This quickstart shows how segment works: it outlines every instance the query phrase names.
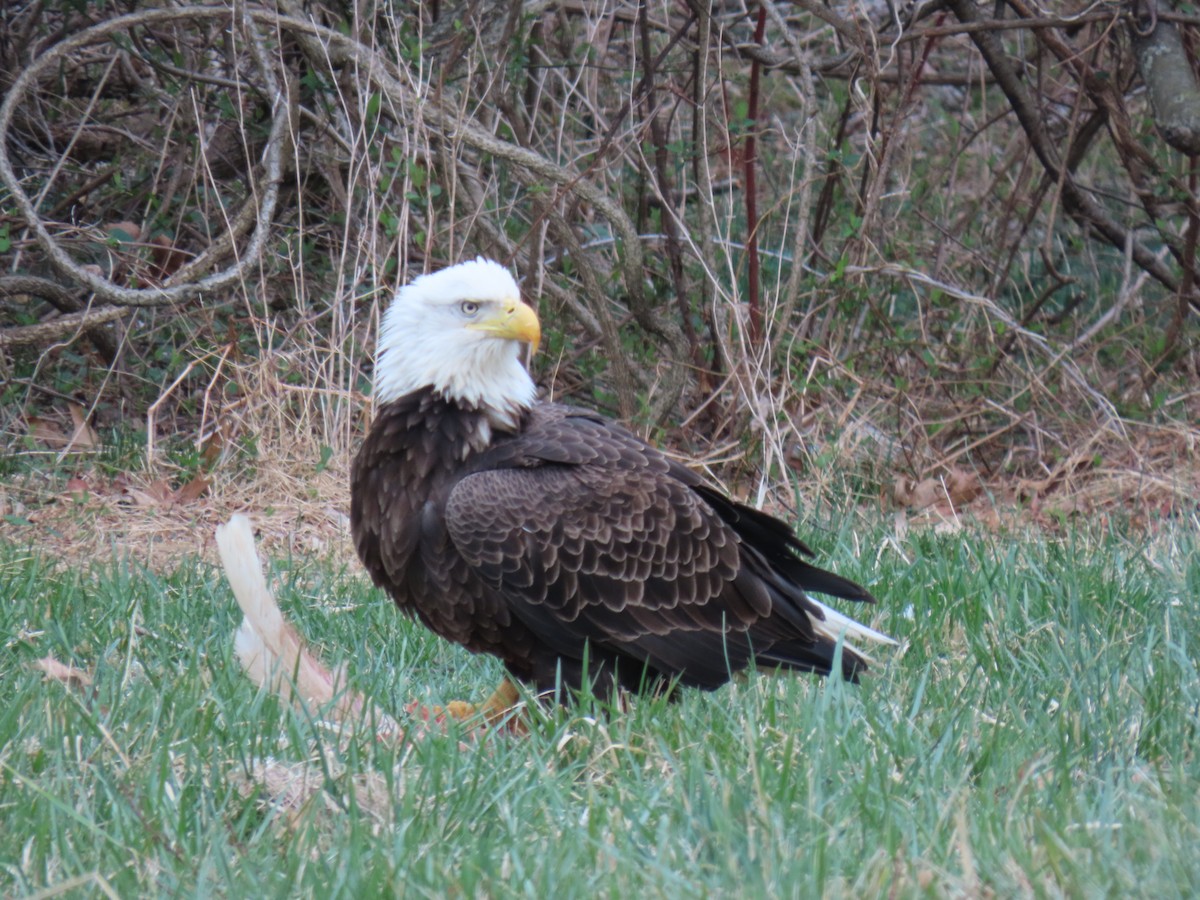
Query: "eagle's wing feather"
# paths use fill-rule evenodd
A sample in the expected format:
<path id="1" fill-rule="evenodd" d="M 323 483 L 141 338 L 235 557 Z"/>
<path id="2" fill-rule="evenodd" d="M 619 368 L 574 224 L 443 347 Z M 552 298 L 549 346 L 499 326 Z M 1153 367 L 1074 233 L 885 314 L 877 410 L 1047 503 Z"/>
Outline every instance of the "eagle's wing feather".
<path id="1" fill-rule="evenodd" d="M 510 609 L 559 656 L 579 658 L 585 641 L 698 684 L 721 684 L 755 652 L 768 659 L 775 644 L 784 645 L 776 661 L 799 667 L 827 668 L 830 650 L 808 659 L 808 648 L 815 643 L 810 602 L 800 590 L 789 593 L 771 579 L 771 565 L 743 542 L 736 531 L 693 486 L 699 480 L 623 429 L 595 417 L 555 412 L 506 443 L 452 489 L 445 508 L 446 527 L 457 550 L 480 579 L 508 600 Z"/>

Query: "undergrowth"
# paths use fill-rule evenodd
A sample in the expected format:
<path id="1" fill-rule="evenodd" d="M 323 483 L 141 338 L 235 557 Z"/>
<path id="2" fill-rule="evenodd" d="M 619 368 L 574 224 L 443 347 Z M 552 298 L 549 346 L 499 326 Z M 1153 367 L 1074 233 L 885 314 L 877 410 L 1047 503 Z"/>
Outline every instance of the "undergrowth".
<path id="1" fill-rule="evenodd" d="M 380 306 L 411 276 L 484 252 L 513 267 L 542 315 L 548 340 L 533 368 L 547 394 L 615 415 L 704 465 L 721 481 L 753 494 L 798 472 L 820 493 L 831 462 L 858 471 L 864 496 L 888 494 L 897 478 L 942 478 L 964 469 L 1005 500 L 1087 513 L 1119 506 L 1194 509 L 1198 407 L 1194 251 L 1197 222 L 1190 164 L 1157 138 L 1118 10 L 1077 3 L 979 28 L 969 3 L 910 20 L 877 4 L 828 4 L 820 17 L 770 4 L 585 4 L 489 17 L 473 4 L 287 3 L 179 10 L 109 2 L 95 18 L 77 3 L 18 4 L 0 16 L 0 67 L 12 98 L 0 139 L 10 172 L 0 181 L 0 466 L 18 472 L 69 446 L 79 455 L 57 460 L 65 480 L 88 466 L 95 444 L 143 442 L 143 454 L 121 452 L 131 476 L 176 487 L 203 476 L 213 492 L 248 477 L 269 479 L 273 459 L 299 469 L 315 459 L 343 471 L 370 415 L 371 352 Z M 984 60 L 975 38 L 994 31 L 1031 95 L 1004 95 L 996 85 L 1005 61 Z M 23 516 L 24 495 L 0 498 L 0 514 Z M 95 431 L 95 442 L 71 443 L 78 421 Z M 1065 174 L 1043 170 L 1044 159 L 1072 159 Z M 219 289 L 195 285 L 234 267 Z"/>

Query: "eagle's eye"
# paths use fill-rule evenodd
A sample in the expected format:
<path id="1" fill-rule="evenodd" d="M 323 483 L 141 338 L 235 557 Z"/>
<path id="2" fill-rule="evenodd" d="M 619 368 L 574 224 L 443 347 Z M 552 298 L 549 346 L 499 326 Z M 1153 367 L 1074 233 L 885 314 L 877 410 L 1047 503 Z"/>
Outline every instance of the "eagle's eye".
<path id="1" fill-rule="evenodd" d="M 460 308 L 463 314 L 467 316 L 474 316 L 479 310 L 480 304 L 470 300 L 461 302 Z"/>

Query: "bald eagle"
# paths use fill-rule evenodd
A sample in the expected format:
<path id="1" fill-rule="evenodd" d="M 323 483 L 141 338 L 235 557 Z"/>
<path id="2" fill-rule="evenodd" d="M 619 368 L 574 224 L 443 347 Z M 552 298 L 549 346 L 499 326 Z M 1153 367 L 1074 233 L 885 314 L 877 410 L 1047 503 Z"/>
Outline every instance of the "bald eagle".
<path id="1" fill-rule="evenodd" d="M 868 660 L 851 642 L 892 640 L 813 599 L 810 590 L 854 601 L 874 602 L 865 588 L 804 561 L 812 552 L 779 520 L 735 501 L 638 437 L 594 412 L 540 400 L 522 357 L 540 341 L 540 322 L 504 266 L 480 257 L 416 279 L 399 290 L 381 322 L 375 371 L 376 416 L 352 466 L 351 521 L 356 550 L 375 584 L 434 632 L 471 650 L 500 657 L 512 679 L 531 683 L 539 693 L 591 686 L 598 694 L 684 684 L 714 690 L 750 663 L 829 675 L 839 657 L 842 676 L 854 681 Z M 516 688 L 507 679 L 487 705 L 494 712 L 515 702 Z"/>

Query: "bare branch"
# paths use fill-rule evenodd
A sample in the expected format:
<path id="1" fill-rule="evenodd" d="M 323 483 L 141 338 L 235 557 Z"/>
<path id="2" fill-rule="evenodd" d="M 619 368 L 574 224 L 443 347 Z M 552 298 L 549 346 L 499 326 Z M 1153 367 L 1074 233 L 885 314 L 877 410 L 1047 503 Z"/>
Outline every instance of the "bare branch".
<path id="1" fill-rule="evenodd" d="M 148 9 L 112 19 L 89 28 L 50 48 L 19 75 L 0 106 L 0 179 L 11 193 L 17 207 L 49 259 L 64 276 L 87 287 L 108 302 L 131 306 L 153 306 L 178 303 L 203 293 L 219 290 L 245 277 L 258 258 L 267 239 L 282 177 L 282 143 L 289 127 L 289 107 L 286 96 L 276 91 L 273 100 L 273 121 L 265 153 L 265 189 L 257 211 L 256 227 L 239 260 L 227 269 L 193 282 L 142 289 L 132 289 L 120 286 L 75 262 L 50 233 L 12 166 L 8 150 L 8 134 L 15 112 L 27 94 L 47 73 L 51 73 L 71 54 L 129 28 L 175 21 L 191 21 L 215 18 L 232 18 L 229 10 L 209 7 L 186 7 L 178 9 Z M 263 77 L 272 78 L 266 70 Z"/>
<path id="2" fill-rule="evenodd" d="M 41 323 L 25 326 L 16 326 L 0 329 L 0 348 L 42 345 L 71 334 L 75 334 L 121 318 L 129 312 L 127 308 L 115 306 L 103 306 L 64 315 Z"/>

